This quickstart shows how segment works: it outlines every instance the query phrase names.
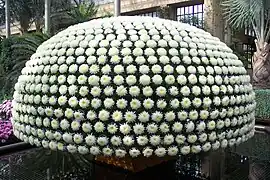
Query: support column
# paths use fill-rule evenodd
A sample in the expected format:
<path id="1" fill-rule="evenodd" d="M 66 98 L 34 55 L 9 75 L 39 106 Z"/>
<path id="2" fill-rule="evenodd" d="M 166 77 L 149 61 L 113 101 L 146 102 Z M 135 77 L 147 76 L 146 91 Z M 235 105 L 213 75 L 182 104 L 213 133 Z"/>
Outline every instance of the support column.
<path id="1" fill-rule="evenodd" d="M 233 45 L 232 44 L 232 30 L 228 21 L 226 19 L 225 23 L 224 32 L 224 42 L 229 46 Z"/>
<path id="2" fill-rule="evenodd" d="M 222 9 L 221 6 L 221 1 L 223 0 L 204 0 L 204 24 L 206 31 L 210 33 L 214 36 L 219 38 L 220 40 L 224 42 L 225 37 L 224 36 L 225 21 L 223 15 Z"/>
<path id="3" fill-rule="evenodd" d="M 116 16 L 116 17 L 121 15 L 121 4 L 120 0 L 114 0 L 114 16 Z"/>
<path id="4" fill-rule="evenodd" d="M 11 33 L 10 26 L 10 7 L 9 0 L 5 0 L 5 17 L 6 31 L 6 38 L 10 37 Z"/>
<path id="5" fill-rule="evenodd" d="M 50 35 L 51 23 L 51 18 L 50 20 L 51 12 L 51 0 L 45 0 L 45 33 L 49 35 Z"/>

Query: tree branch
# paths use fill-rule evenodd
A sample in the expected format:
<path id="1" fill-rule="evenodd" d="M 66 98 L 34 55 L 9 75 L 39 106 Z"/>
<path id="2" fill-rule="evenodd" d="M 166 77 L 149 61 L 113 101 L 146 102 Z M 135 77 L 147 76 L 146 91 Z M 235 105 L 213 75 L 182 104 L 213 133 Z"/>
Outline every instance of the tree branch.
<path id="1" fill-rule="evenodd" d="M 269 27 L 268 28 L 270 20 L 268 17 L 267 20 L 265 24 L 265 29 L 264 30 L 265 34 L 264 32 L 264 37 L 266 37 L 267 36 Z M 264 40 L 267 42 L 269 40 Z"/>
<path id="2" fill-rule="evenodd" d="M 264 12 L 264 8 L 262 5 L 262 9 L 260 11 L 260 29 L 261 41 L 264 42 L 265 42 L 264 37 L 264 25 L 265 19 Z"/>
<path id="3" fill-rule="evenodd" d="M 77 1 L 78 0 L 74 0 L 73 1 L 76 5 L 78 8 L 79 4 Z"/>
<path id="4" fill-rule="evenodd" d="M 265 42 L 268 42 L 270 37 L 270 28 L 269 28 L 265 37 Z"/>
<path id="5" fill-rule="evenodd" d="M 258 40 L 262 39 L 261 38 L 259 31 L 256 25 L 255 24 L 254 20 L 252 20 L 252 26 Z"/>

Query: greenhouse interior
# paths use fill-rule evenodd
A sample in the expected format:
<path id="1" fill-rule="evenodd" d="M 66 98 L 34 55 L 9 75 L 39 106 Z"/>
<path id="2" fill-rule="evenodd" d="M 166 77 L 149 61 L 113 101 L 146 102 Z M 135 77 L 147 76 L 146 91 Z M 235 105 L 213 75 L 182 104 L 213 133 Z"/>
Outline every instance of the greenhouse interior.
<path id="1" fill-rule="evenodd" d="M 0 180 L 147 180 L 152 178 L 159 180 L 270 180 L 270 175 L 270 67 L 270 0 L 265 0 L 83 0 L 0 0 L 0 89 Z"/>

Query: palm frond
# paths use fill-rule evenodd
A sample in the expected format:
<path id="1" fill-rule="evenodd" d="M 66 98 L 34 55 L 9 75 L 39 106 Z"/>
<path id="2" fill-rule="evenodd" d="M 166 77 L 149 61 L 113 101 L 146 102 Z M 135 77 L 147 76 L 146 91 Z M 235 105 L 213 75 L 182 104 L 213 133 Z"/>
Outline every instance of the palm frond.
<path id="1" fill-rule="evenodd" d="M 98 9 L 94 2 L 90 1 L 90 2 L 83 1 L 83 2 L 77 4 L 77 6 L 71 9 L 71 10 L 67 12 L 67 14 L 74 22 L 75 23 L 81 23 L 89 20 L 95 16 L 96 16 Z"/>
<path id="2" fill-rule="evenodd" d="M 237 29 L 240 28 L 245 28 L 249 26 L 252 26 L 255 32 L 256 36 L 259 41 L 267 41 L 265 37 L 270 36 L 269 27 L 268 27 L 270 22 L 268 20 L 270 17 L 269 10 L 270 12 L 270 1 L 268 0 L 224 0 L 221 4 L 224 9 L 224 14 L 231 26 Z"/>
<path id="3" fill-rule="evenodd" d="M 242 28 L 252 23 L 257 18 L 258 10 L 256 10 L 260 4 L 260 0 L 224 0 L 221 5 L 224 7 L 225 16 L 227 17 L 232 26 L 236 27 L 237 28 Z"/>

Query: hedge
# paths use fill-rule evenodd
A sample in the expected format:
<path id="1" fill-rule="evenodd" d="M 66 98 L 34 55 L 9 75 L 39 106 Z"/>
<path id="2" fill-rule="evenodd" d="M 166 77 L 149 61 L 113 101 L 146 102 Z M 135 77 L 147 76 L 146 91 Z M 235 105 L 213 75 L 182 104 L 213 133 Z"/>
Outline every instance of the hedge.
<path id="1" fill-rule="evenodd" d="M 257 89 L 256 91 L 255 89 L 256 97 L 256 104 L 257 102 L 256 109 L 256 116 L 257 118 L 266 119 L 270 119 L 270 89 Z"/>

